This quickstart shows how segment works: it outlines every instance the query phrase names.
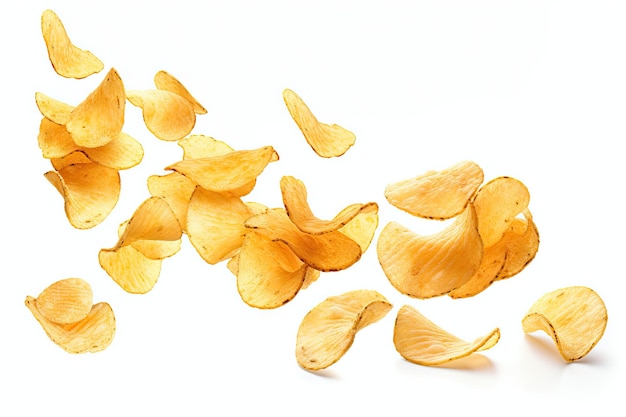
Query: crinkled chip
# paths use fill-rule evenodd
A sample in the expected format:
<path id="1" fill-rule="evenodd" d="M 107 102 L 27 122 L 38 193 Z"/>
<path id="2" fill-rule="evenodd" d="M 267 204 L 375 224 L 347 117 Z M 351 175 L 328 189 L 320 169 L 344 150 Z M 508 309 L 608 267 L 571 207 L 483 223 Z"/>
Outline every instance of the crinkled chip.
<path id="1" fill-rule="evenodd" d="M 353 290 L 337 296 L 331 296 L 310 310 L 303 319 L 298 329 L 296 341 L 296 358 L 298 363 L 302 368 L 313 371 L 324 369 L 332 365 L 342 358 L 348 350 L 352 346 L 356 333 L 367 326 L 380 320 L 391 310 L 392 306 L 382 294 L 372 290 Z"/>
<path id="2" fill-rule="evenodd" d="M 131 104 L 142 109 L 143 118 L 147 128 L 152 133 L 159 139 L 166 141 L 176 141 L 182 139 L 191 132 L 196 122 L 196 115 L 193 104 L 183 97 L 170 91 L 164 90 L 130 90 L 126 92 L 127 98 Z"/>
<path id="3" fill-rule="evenodd" d="M 377 246 L 378 259 L 383 270 L 392 285 L 401 293 L 417 298 L 428 298 L 445 294 L 462 285 L 472 278 L 480 266 L 483 256 L 483 245 L 478 230 L 476 214 L 470 203 L 463 213 L 456 217 L 453 222 L 441 231 L 431 235 L 420 236 L 397 222 L 389 222 L 380 233 Z"/>
<path id="4" fill-rule="evenodd" d="M 596 345 L 603 336 L 608 320 L 607 310 L 603 301 L 595 291 L 585 286 L 572 286 L 552 291 L 544 295 L 533 304 L 522 321 L 522 328 L 525 333 L 530 333 L 541 330 L 548 334 L 554 341 L 559 352 L 566 362 L 572 362 L 580 359 L 587 355 Z"/>
<path id="5" fill-rule="evenodd" d="M 207 110 L 192 96 L 186 87 L 176 78 L 167 72 L 162 70 L 155 75 L 154 80 L 155 85 L 158 89 L 172 92 L 184 98 L 191 103 L 196 114 L 206 114 Z"/>
<path id="6" fill-rule="evenodd" d="M 87 316 L 91 309 L 93 304 L 93 296 L 91 286 L 85 280 L 78 278 L 66 278 L 58 281 L 52 284 L 42 291 L 33 302 L 43 317 L 55 323 L 64 324 L 76 322 Z"/>
<path id="7" fill-rule="evenodd" d="M 419 176 L 394 183 L 387 186 L 385 190 L 385 196 L 392 205 L 415 216 L 423 218 L 443 220 L 451 218 L 461 213 L 466 207 L 484 180 L 484 174 L 480 166 L 471 161 L 463 161 L 441 171 L 431 171 Z"/>
<path id="8" fill-rule="evenodd" d="M 477 338 L 470 342 L 465 341 L 444 330 L 424 316 L 412 306 L 404 305 L 398 312 L 394 328 L 393 340 L 397 351 L 402 357 L 411 362 L 421 365 L 430 366 L 441 365 L 470 355 L 475 352 L 487 350 L 494 346 L 499 341 L 500 333 L 498 327 L 485 335 Z"/>
<path id="9" fill-rule="evenodd" d="M 42 33 L 48 53 L 50 61 L 57 74 L 67 78 L 72 78 L 81 79 L 98 72 L 104 68 L 104 64 L 91 52 L 76 47 L 71 41 L 62 22 L 56 13 L 51 10 L 45 10 L 42 14 L 41 23 Z"/>
<path id="10" fill-rule="evenodd" d="M 354 133 L 336 124 L 326 124 L 319 121 L 300 97 L 293 91 L 286 88 L 283 92 L 283 98 L 289 112 L 310 146 L 319 156 L 327 158 L 342 156 L 355 142 L 356 138 Z"/>

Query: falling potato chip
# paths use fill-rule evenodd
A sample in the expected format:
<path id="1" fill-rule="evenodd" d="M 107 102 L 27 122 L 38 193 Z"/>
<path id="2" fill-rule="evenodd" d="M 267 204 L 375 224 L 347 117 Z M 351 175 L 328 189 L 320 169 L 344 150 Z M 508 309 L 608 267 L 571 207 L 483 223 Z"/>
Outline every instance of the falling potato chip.
<path id="1" fill-rule="evenodd" d="M 157 88 L 158 89 L 172 92 L 184 98 L 191 103 L 196 114 L 206 114 L 207 110 L 194 98 L 183 84 L 177 79 L 166 71 L 158 71 L 154 78 L 154 82 Z"/>
<path id="2" fill-rule="evenodd" d="M 165 200 L 175 215 L 184 231 L 186 231 L 188 209 L 191 198 L 196 186 L 193 182 L 183 175 L 175 172 L 165 175 L 153 175 L 149 177 L 147 183 L 149 192 L 152 196 L 159 197 Z"/>
<path id="3" fill-rule="evenodd" d="M 377 251 L 380 264 L 391 284 L 401 293 L 417 298 L 428 298 L 445 294 L 462 285 L 472 278 L 480 266 L 483 256 L 483 245 L 478 230 L 476 215 L 472 205 L 468 205 L 464 212 L 455 218 L 454 222 L 441 231 L 432 235 L 422 236 L 395 222 L 388 223 L 381 232 L 378 239 Z"/>
<path id="4" fill-rule="evenodd" d="M 572 286 L 553 291 L 544 295 L 533 304 L 522 321 L 522 328 L 525 333 L 530 333 L 541 330 L 548 334 L 554 341 L 559 352 L 566 362 L 572 362 L 580 359 L 587 355 L 596 345 L 603 336 L 608 320 L 608 316 L 606 306 L 598 294 L 590 288 L 582 286 Z"/>
<path id="5" fill-rule="evenodd" d="M 338 229 L 338 231 L 347 236 L 359 244 L 362 253 L 365 253 L 373 240 L 375 232 L 378 226 L 378 205 L 375 203 L 368 203 L 359 213 L 343 226 Z M 335 217 L 337 218 L 343 216 L 341 212 Z M 351 210 L 353 209 L 349 206 L 344 210 Z"/>
<path id="6" fill-rule="evenodd" d="M 56 282 L 45 288 L 33 302 L 43 317 L 52 322 L 60 324 L 66 324 L 76 322 L 86 317 L 89 313 L 93 304 L 93 299 L 91 286 L 85 280 L 78 278 L 67 278 Z"/>
<path id="7" fill-rule="evenodd" d="M 81 79 L 98 72 L 104 68 L 104 64 L 92 53 L 81 49 L 73 45 L 62 22 L 55 12 L 51 10 L 45 10 L 42 14 L 41 23 L 42 33 L 48 53 L 50 61 L 57 74 L 67 78 L 72 78 Z"/>
<path id="8" fill-rule="evenodd" d="M 444 364 L 470 355 L 475 352 L 487 350 L 494 346 L 499 341 L 500 333 L 498 327 L 485 335 L 477 338 L 471 342 L 467 342 L 442 329 L 423 315 L 412 306 L 404 305 L 398 312 L 394 328 L 393 340 L 397 351 L 404 358 L 409 361 L 420 365 L 431 366 Z"/>
<path id="9" fill-rule="evenodd" d="M 124 291 L 134 294 L 144 294 L 150 291 L 154 286 L 159 278 L 162 265 L 162 259 L 152 259 L 147 257 L 132 245 L 128 245 L 115 249 L 102 249 L 99 253 L 99 262 L 101 266 L 107 273 Z"/>
<path id="10" fill-rule="evenodd" d="M 39 110 L 44 117 L 50 121 L 60 125 L 65 125 L 69 119 L 74 106 L 62 102 L 52 98 L 42 93 L 38 92 L 35 95 L 36 104 Z"/>
<path id="11" fill-rule="evenodd" d="M 143 118 L 147 128 L 152 133 L 158 138 L 165 141 L 176 141 L 182 139 L 191 132 L 196 122 L 196 114 L 194 110 L 193 104 L 178 94 L 165 90 L 131 90 L 126 92 L 127 98 L 131 104 L 142 109 Z"/>
<path id="12" fill-rule="evenodd" d="M 337 296 L 331 296 L 310 310 L 303 319 L 298 329 L 296 341 L 296 358 L 298 363 L 302 368 L 313 371 L 324 369 L 334 364 L 344 356 L 353 343 L 356 333 L 367 326 L 380 320 L 391 310 L 392 306 L 380 293 L 370 290 L 353 290 Z"/>
<path id="13" fill-rule="evenodd" d="M 116 70 L 112 68 L 105 78 L 93 92 L 82 102 L 73 109 L 65 125 L 66 128 L 71 135 L 75 143 L 79 146 L 91 148 L 105 145 L 118 137 L 124 124 L 126 95 L 123 83 Z"/>
<path id="14" fill-rule="evenodd" d="M 484 180 L 483 170 L 476 163 L 469 161 L 463 161 L 441 171 L 431 171 L 417 177 L 401 181 L 388 185 L 385 190 L 385 196 L 390 203 L 396 207 L 411 214 L 422 218 L 443 220 L 451 218 L 459 214 L 463 211 Z"/>
<path id="15" fill-rule="evenodd" d="M 327 158 L 341 156 L 355 143 L 356 137 L 353 133 L 338 125 L 321 123 L 317 119 L 305 103 L 296 93 L 289 89 L 283 90 L 283 98 L 289 112 L 304 136 L 307 142 L 311 147 L 319 156 Z"/>

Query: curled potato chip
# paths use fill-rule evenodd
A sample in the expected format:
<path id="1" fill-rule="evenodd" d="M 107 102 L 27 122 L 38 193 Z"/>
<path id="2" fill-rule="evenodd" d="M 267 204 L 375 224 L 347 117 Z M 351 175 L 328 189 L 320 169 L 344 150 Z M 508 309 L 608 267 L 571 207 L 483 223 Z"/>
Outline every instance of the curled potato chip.
<path id="1" fill-rule="evenodd" d="M 369 247 L 373 239 L 376 230 L 378 226 L 378 205 L 375 203 L 368 203 L 349 221 L 343 226 L 338 229 L 338 231 L 347 236 L 360 245 L 363 254 Z M 344 210 L 351 210 L 350 205 Z M 339 213 L 336 217 L 341 217 L 342 213 Z"/>
<path id="2" fill-rule="evenodd" d="M 52 322 L 60 324 L 64 324 L 76 322 L 86 317 L 92 308 L 93 302 L 93 298 L 91 286 L 85 280 L 78 278 L 68 278 L 55 282 L 42 291 L 33 302 L 43 317 Z"/>
<path id="3" fill-rule="evenodd" d="M 392 285 L 401 293 L 417 298 L 428 298 L 445 294 L 462 285 L 472 278 L 480 266 L 483 256 L 483 244 L 478 231 L 476 214 L 472 205 L 468 205 L 463 213 L 456 218 L 454 222 L 441 231 L 432 235 L 422 236 L 395 222 L 388 223 L 380 233 L 377 246 L 378 259 L 383 270 Z"/>
<path id="4" fill-rule="evenodd" d="M 324 369 L 334 364 L 343 357 L 353 343 L 356 333 L 367 326 L 381 320 L 388 312 L 393 307 L 382 294 L 372 290 L 353 290 L 340 295 L 329 297 L 317 305 L 305 315 L 298 329 L 296 341 L 296 358 L 298 363 L 302 368 L 314 371 Z"/>
<path id="5" fill-rule="evenodd" d="M 355 142 L 356 138 L 353 132 L 351 132 L 340 126 L 332 123 L 332 125 L 319 122 L 312 112 L 304 102 L 296 93 L 289 89 L 283 90 L 283 98 L 289 112 L 304 136 L 307 142 L 318 155 L 326 158 L 342 156 Z"/>
<path id="6" fill-rule="evenodd" d="M 466 207 L 484 180 L 483 170 L 475 163 L 471 161 L 463 161 L 441 171 L 431 171 L 417 177 L 401 181 L 388 185 L 385 190 L 385 196 L 390 203 L 396 207 L 411 214 L 422 218 L 443 220 L 451 218 L 461 213 Z"/>
<path id="7" fill-rule="evenodd" d="M 572 362 L 580 359 L 587 355 L 596 345 L 603 336 L 608 320 L 607 310 L 603 301 L 597 293 L 588 287 L 580 286 L 572 286 L 551 291 L 539 298 L 530 308 L 522 321 L 522 328 L 525 333 L 530 333 L 541 330 L 548 334 L 554 341 L 560 354 L 566 362 Z"/>
<path id="8" fill-rule="evenodd" d="M 73 109 L 65 125 L 66 129 L 71 135 L 75 143 L 79 146 L 91 148 L 102 146 L 117 138 L 121 132 L 124 123 L 124 119 L 126 95 L 123 83 L 117 71 L 113 67 L 96 89 L 82 102 Z"/>
<path id="9" fill-rule="evenodd" d="M 154 286 L 159 278 L 162 265 L 162 259 L 152 259 L 146 256 L 132 245 L 111 249 L 101 249 L 98 255 L 100 265 L 115 282 L 126 292 L 134 294 L 144 294 L 150 291 Z"/>
<path id="10" fill-rule="evenodd" d="M 398 312 L 394 328 L 394 334 L 393 338 L 396 349 L 401 356 L 412 363 L 428 366 L 441 365 L 470 355 L 478 351 L 483 351 L 491 348 L 499 341 L 500 333 L 498 327 L 485 335 L 477 338 L 471 342 L 467 342 L 442 329 L 423 315 L 412 306 L 404 305 Z"/>
<path id="11" fill-rule="evenodd" d="M 176 172 L 171 173 L 163 176 L 153 175 L 149 177 L 147 183 L 149 191 L 152 196 L 159 197 L 165 200 L 175 215 L 184 231 L 186 231 L 187 219 L 187 212 L 191 198 L 196 186 L 193 182 L 183 175 Z"/>
<path id="12" fill-rule="evenodd" d="M 196 114 L 206 114 L 207 110 L 195 99 L 179 80 L 164 70 L 157 72 L 154 78 L 154 82 L 157 88 L 158 89 L 172 92 L 184 98 L 191 103 Z"/>
<path id="13" fill-rule="evenodd" d="M 46 46 L 50 61 L 57 74 L 67 78 L 72 78 L 81 79 L 98 72 L 104 68 L 104 64 L 91 52 L 76 47 L 71 41 L 62 22 L 56 13 L 51 10 L 45 10 L 42 14 L 41 23 L 42 33 Z"/>
<path id="14" fill-rule="evenodd" d="M 158 138 L 165 141 L 176 141 L 182 139 L 191 132 L 196 122 L 196 114 L 194 110 L 193 104 L 178 94 L 165 90 L 131 90 L 126 92 L 127 98 L 131 104 L 142 109 L 143 118 L 147 128 L 152 133 Z"/>
<path id="15" fill-rule="evenodd" d="M 178 141 L 178 145 L 183 149 L 183 159 L 194 159 L 207 158 L 229 154 L 235 150 L 225 142 L 217 140 L 212 137 L 204 135 L 191 135 Z"/>
<path id="16" fill-rule="evenodd" d="M 54 123 L 61 125 L 65 125 L 69 119 L 74 106 L 62 102 L 52 98 L 42 93 L 38 92 L 35 95 L 36 104 L 39 110 L 44 117 Z"/>

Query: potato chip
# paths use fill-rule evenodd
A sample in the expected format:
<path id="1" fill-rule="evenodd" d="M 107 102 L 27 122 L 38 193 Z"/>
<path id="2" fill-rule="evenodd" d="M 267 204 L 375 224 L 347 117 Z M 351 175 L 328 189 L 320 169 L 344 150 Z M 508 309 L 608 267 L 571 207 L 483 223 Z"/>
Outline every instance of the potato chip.
<path id="1" fill-rule="evenodd" d="M 76 47 L 71 41 L 62 22 L 55 12 L 51 10 L 45 10 L 42 14 L 41 23 L 42 33 L 46 46 L 50 61 L 57 74 L 67 78 L 72 78 L 81 79 L 98 72 L 104 68 L 104 64 L 91 52 Z"/>
<path id="2" fill-rule="evenodd" d="M 69 119 L 74 106 L 62 102 L 52 98 L 42 93 L 36 92 L 35 98 L 38 109 L 45 118 L 54 123 L 61 125 L 65 125 Z"/>
<path id="3" fill-rule="evenodd" d="M 332 125 L 319 122 L 312 112 L 304 102 L 296 93 L 289 89 L 283 90 L 283 98 L 289 112 L 304 136 L 307 142 L 311 147 L 319 156 L 327 158 L 342 156 L 355 142 L 356 138 L 353 132 L 351 132 L 340 126 L 332 123 Z"/>
<path id="4" fill-rule="evenodd" d="M 158 71 L 154 78 L 154 82 L 157 89 L 162 90 L 169 91 L 178 95 L 184 98 L 191 103 L 196 114 L 206 114 L 207 110 L 194 98 L 183 84 L 177 79 L 166 71 Z"/>
<path id="5" fill-rule="evenodd" d="M 33 302 L 43 317 L 52 322 L 60 324 L 66 324 L 76 322 L 86 317 L 89 313 L 93 304 L 93 298 L 91 286 L 85 280 L 78 278 L 66 278 L 58 281 L 52 284 L 42 291 Z"/>
<path id="6" fill-rule="evenodd" d="M 71 135 L 74 141 L 78 146 L 91 148 L 105 145 L 118 137 L 124 125 L 126 93 L 122 80 L 116 70 L 112 68 L 105 78 L 93 92 L 82 102 L 73 109 L 65 125 L 66 129 Z"/>
<path id="7" fill-rule="evenodd" d="M 480 266 L 483 256 L 483 244 L 478 231 L 477 218 L 472 204 L 468 205 L 463 213 L 456 218 L 454 222 L 441 231 L 432 235 L 422 236 L 395 222 L 388 223 L 381 232 L 378 239 L 377 251 L 380 264 L 391 284 L 401 293 L 417 298 L 428 298 L 445 294 L 462 285 L 472 278 Z"/>
<path id="8" fill-rule="evenodd" d="M 582 286 L 572 286 L 551 291 L 539 298 L 530 308 L 522 321 L 522 328 L 525 333 L 530 333 L 541 330 L 548 334 L 553 340 L 562 358 L 567 362 L 579 361 L 592 350 L 603 336 L 608 320 L 608 314 L 605 304 L 598 294 L 590 288 Z"/>
<path id="9" fill-rule="evenodd" d="M 154 286 L 159 278 L 162 265 L 162 259 L 150 259 L 132 245 L 111 249 L 101 249 L 98 255 L 100 265 L 107 273 L 124 291 L 134 294 L 144 294 L 150 291 Z"/>
<path id="10" fill-rule="evenodd" d="M 392 205 L 415 216 L 423 218 L 440 220 L 449 219 L 461 213 L 466 207 L 484 180 L 483 170 L 475 163 L 471 161 L 463 161 L 441 171 L 431 171 L 419 176 L 388 185 L 385 190 L 385 196 Z"/>
<path id="11" fill-rule="evenodd" d="M 470 355 L 476 352 L 492 348 L 499 341 L 500 333 L 498 327 L 485 335 L 477 338 L 471 342 L 467 342 L 444 330 L 424 316 L 412 306 L 404 305 L 398 312 L 394 328 L 393 340 L 397 351 L 404 358 L 413 363 L 426 366 L 432 366 L 441 365 Z"/>
<path id="12" fill-rule="evenodd" d="M 361 252 L 364 253 L 369 247 L 373 239 L 376 230 L 378 226 L 378 205 L 375 203 L 368 203 L 349 221 L 343 226 L 338 229 L 338 231 L 355 241 L 361 248 Z M 340 212 L 336 217 L 336 218 L 344 216 Z M 350 205 L 344 210 L 351 210 Z"/>
<path id="13" fill-rule="evenodd" d="M 187 212 L 191 198 L 196 186 L 190 179 L 176 172 L 165 175 L 153 175 L 149 177 L 147 183 L 149 191 L 152 196 L 159 197 L 165 200 L 175 215 L 184 231 L 186 231 L 187 219 Z"/>
<path id="14" fill-rule="evenodd" d="M 332 365 L 342 358 L 353 344 L 357 332 L 369 325 L 381 320 L 393 307 L 382 294 L 372 290 L 353 290 L 340 295 L 328 297 L 308 312 L 303 319 L 298 329 L 296 341 L 296 358 L 298 363 L 302 368 L 313 371 L 324 369 Z"/>
<path id="15" fill-rule="evenodd" d="M 190 159 L 196 159 L 207 158 L 225 155 L 235 151 L 235 150 L 226 143 L 205 135 L 190 135 L 178 141 L 178 145 L 183 149 L 183 159 L 187 160 Z"/>

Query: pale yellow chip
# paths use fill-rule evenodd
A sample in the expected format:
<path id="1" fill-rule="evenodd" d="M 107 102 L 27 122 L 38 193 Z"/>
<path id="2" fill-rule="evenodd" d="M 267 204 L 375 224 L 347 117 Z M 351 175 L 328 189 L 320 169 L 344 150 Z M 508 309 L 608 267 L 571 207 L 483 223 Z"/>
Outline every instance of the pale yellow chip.
<path id="1" fill-rule="evenodd" d="M 33 302 L 43 317 L 52 322 L 60 324 L 64 324 L 76 322 L 86 317 L 92 308 L 93 302 L 93 296 L 91 286 L 85 280 L 78 278 L 66 278 L 58 281 L 45 288 L 37 297 Z"/>
<path id="2" fill-rule="evenodd" d="M 149 192 L 153 196 L 162 198 L 166 201 L 178 220 L 182 228 L 186 233 L 187 217 L 188 208 L 191 198 L 196 186 L 190 179 L 176 172 L 165 175 L 153 175 L 148 178 L 147 184 Z"/>
<path id="3" fill-rule="evenodd" d="M 126 93 L 122 80 L 116 70 L 112 68 L 107 74 L 105 78 L 89 96 L 73 109 L 65 125 L 66 129 L 71 135 L 74 141 L 78 146 L 91 148 L 102 146 L 117 138 L 120 134 L 124 125 Z"/>
<path id="4" fill-rule="evenodd" d="M 154 78 L 154 82 L 157 89 L 173 92 L 184 98 L 191 103 L 196 114 L 206 114 L 207 110 L 193 97 L 186 87 L 176 78 L 164 70 L 157 72 Z"/>
<path id="5" fill-rule="evenodd" d="M 572 286 L 552 291 L 544 295 L 535 302 L 528 311 L 522 321 L 522 328 L 525 333 L 530 333 L 540 330 L 545 332 L 553 339 L 560 354 L 566 362 L 572 362 L 583 358 L 595 347 L 604 334 L 608 319 L 607 309 L 603 301 L 595 291 L 585 286 Z"/>
<path id="6" fill-rule="evenodd" d="M 159 279 L 163 259 L 150 259 L 132 245 L 112 249 L 101 249 L 98 255 L 100 265 L 106 272 L 124 291 L 134 294 L 144 294 L 150 291 Z"/>
<path id="7" fill-rule="evenodd" d="M 451 218 L 461 213 L 466 207 L 484 180 L 484 174 L 480 166 L 471 161 L 463 161 L 441 171 L 431 171 L 419 176 L 388 185 L 385 190 L 385 196 L 392 205 L 415 216 L 423 218 L 443 220 Z"/>
<path id="8" fill-rule="evenodd" d="M 298 363 L 302 368 L 313 371 L 324 369 L 332 365 L 341 359 L 353 344 L 357 332 L 369 325 L 381 320 L 393 307 L 382 294 L 372 290 L 353 290 L 337 296 L 329 297 L 310 310 L 302 320 L 297 333 L 295 354 Z"/>
<path id="9" fill-rule="evenodd" d="M 302 99 L 293 91 L 286 88 L 283 92 L 283 98 L 289 112 L 310 146 L 319 156 L 327 158 L 341 156 L 355 143 L 356 137 L 354 133 L 336 124 L 326 124 L 319 121 L 314 115 Z"/>
<path id="10" fill-rule="evenodd" d="M 451 224 L 441 231 L 431 235 L 421 236 L 396 222 L 390 222 L 383 229 L 378 237 L 377 251 L 380 264 L 391 284 L 401 293 L 417 298 L 427 298 L 443 295 L 459 287 L 471 279 L 479 268 L 483 257 L 483 245 L 478 231 L 476 214 L 471 203 Z"/>
<path id="11" fill-rule="evenodd" d="M 499 340 L 501 331 L 497 328 L 487 334 L 479 337 L 470 342 L 465 341 L 441 328 L 427 318 L 412 306 L 404 305 L 398 312 L 394 328 L 393 340 L 396 349 L 401 356 L 412 363 L 428 366 L 440 365 L 466 357 L 476 352 L 491 349 Z"/>
<path id="12" fill-rule="evenodd" d="M 67 78 L 72 78 L 81 79 L 98 72 L 104 68 L 104 64 L 91 52 L 79 48 L 72 43 L 62 22 L 55 12 L 51 10 L 46 10 L 42 13 L 41 24 L 42 33 L 46 46 L 50 61 L 57 74 Z"/>
<path id="13" fill-rule="evenodd" d="M 59 125 L 65 125 L 69 119 L 74 106 L 68 104 L 52 98 L 42 93 L 38 92 L 35 95 L 35 99 L 38 109 L 45 118 Z"/>
<path id="14" fill-rule="evenodd" d="M 369 203 L 362 207 L 357 215 L 355 216 L 343 226 L 338 229 L 338 231 L 347 236 L 360 245 L 362 254 L 366 252 L 373 240 L 375 232 L 378 226 L 379 219 L 378 212 L 378 205 L 375 203 Z M 341 217 L 343 213 L 339 213 L 337 217 Z M 350 206 L 344 210 L 351 210 Z"/>
<path id="15" fill-rule="evenodd" d="M 196 122 L 196 114 L 194 110 L 193 104 L 178 94 L 165 90 L 130 90 L 126 92 L 127 98 L 131 104 L 142 109 L 143 118 L 147 129 L 159 139 L 166 141 L 177 141 L 188 135 L 194 127 Z"/>
<path id="16" fill-rule="evenodd" d="M 183 159 L 196 159 L 207 158 L 225 155 L 235 151 L 233 148 L 226 143 L 209 136 L 203 135 L 190 135 L 178 141 L 178 145 L 183 149 Z"/>

